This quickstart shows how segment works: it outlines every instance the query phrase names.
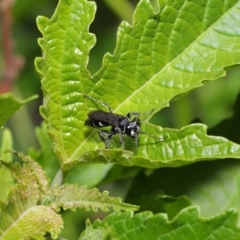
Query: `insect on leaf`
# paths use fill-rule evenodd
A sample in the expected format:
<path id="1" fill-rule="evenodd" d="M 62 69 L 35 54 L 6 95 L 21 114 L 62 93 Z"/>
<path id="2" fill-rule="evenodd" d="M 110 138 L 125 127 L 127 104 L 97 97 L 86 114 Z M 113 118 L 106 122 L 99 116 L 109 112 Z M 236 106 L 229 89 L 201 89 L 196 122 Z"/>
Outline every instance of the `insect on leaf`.
<path id="1" fill-rule="evenodd" d="M 127 166 L 136 165 L 147 167 L 177 166 L 198 160 L 232 157 L 239 157 L 239 145 L 230 142 L 225 139 L 208 137 L 205 132 L 205 125 L 191 125 L 179 130 L 164 129 L 147 123 L 142 126 L 142 131 L 161 137 L 167 136 L 166 140 L 160 143 L 146 136 L 140 136 L 140 143 L 136 154 L 131 158 L 133 151 L 131 144 L 127 144 L 126 151 L 120 150 L 119 137 L 114 138 L 112 151 L 104 151 L 104 144 L 99 138 L 97 131 L 86 127 L 84 123 L 89 112 L 103 107 L 84 98 L 84 93 L 109 104 L 114 113 L 125 115 L 129 112 L 149 112 L 152 108 L 156 112 L 164 107 L 168 106 L 170 101 L 202 85 L 204 81 L 212 81 L 226 74 L 225 67 L 240 63 L 240 23 L 239 19 L 240 11 L 240 2 L 236 0 L 222 1 L 217 4 L 214 0 L 206 1 L 168 1 L 160 6 L 160 12 L 155 12 L 149 0 L 140 0 L 135 10 L 132 25 L 126 22 L 122 22 L 118 30 L 115 50 L 112 55 L 108 53 L 104 56 L 102 68 L 91 77 L 86 67 L 89 53 L 95 42 L 95 38 L 89 31 L 89 27 L 93 19 L 96 8 L 95 2 L 83 0 L 61 0 L 56 11 L 50 20 L 43 17 L 38 18 L 38 26 L 43 35 L 39 42 L 45 56 L 36 60 L 36 66 L 41 75 L 44 95 L 44 101 L 41 112 L 47 124 L 48 131 L 61 164 L 66 168 L 89 161 L 108 162 L 116 162 Z"/>

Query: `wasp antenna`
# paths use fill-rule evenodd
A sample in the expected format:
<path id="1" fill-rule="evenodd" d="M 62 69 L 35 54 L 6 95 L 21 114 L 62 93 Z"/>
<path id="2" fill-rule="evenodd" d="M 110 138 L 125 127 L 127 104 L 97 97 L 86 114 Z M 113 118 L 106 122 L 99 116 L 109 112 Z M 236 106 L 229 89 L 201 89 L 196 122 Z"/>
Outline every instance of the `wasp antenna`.
<path id="1" fill-rule="evenodd" d="M 153 108 L 150 112 L 142 112 L 138 114 L 141 115 L 145 115 L 145 116 L 142 120 L 141 118 L 141 122 L 145 122 L 147 118 L 151 115 L 153 115 L 151 114 L 155 111 L 154 110 Z"/>
<path id="2" fill-rule="evenodd" d="M 112 109 L 105 103 L 100 101 L 99 100 L 89 96 L 85 94 L 83 94 L 84 97 L 94 102 L 96 102 L 100 104 L 108 109 L 110 113 L 113 113 Z"/>

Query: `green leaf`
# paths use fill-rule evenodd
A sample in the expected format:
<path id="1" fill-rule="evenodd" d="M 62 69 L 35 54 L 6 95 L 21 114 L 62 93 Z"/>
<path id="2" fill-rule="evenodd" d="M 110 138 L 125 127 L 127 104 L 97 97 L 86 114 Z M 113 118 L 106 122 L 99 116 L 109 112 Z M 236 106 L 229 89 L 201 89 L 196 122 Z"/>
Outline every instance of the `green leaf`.
<path id="1" fill-rule="evenodd" d="M 28 163 L 22 166 L 18 163 L 15 164 L 11 163 L 6 163 L 2 162 L 9 170 L 13 172 L 13 176 L 15 177 L 19 184 L 11 190 L 8 201 L 6 205 L 2 210 L 0 214 L 0 239 L 4 240 L 11 239 L 19 239 L 28 238 L 43 239 L 42 234 L 43 236 L 46 232 L 50 232 L 53 238 L 56 238 L 60 232 L 62 225 L 62 220 L 60 216 L 47 206 L 37 205 L 41 198 L 40 190 L 41 192 L 44 188 L 43 187 L 44 180 L 38 178 L 42 177 L 41 172 L 36 169 L 33 171 L 32 167 L 34 167 L 34 162 L 19 153 L 18 155 Z M 36 173 L 40 173 L 39 177 Z M 41 185 L 39 186 L 39 182 Z"/>
<path id="2" fill-rule="evenodd" d="M 0 166 L 0 184 L 1 188 L 0 195 L 0 201 L 5 202 L 7 199 L 9 192 L 10 188 L 13 187 L 14 183 L 13 178 L 8 170 Z M 0 160 L 1 160 L 8 163 L 12 161 L 12 155 L 4 153 L 7 149 L 12 149 L 12 137 L 11 132 L 8 128 L 4 128 L 2 132 L 2 136 L 0 136 L 0 138 L 2 137 L 1 141 L 0 142 Z M 1 205 L 0 207 L 1 209 Z"/>
<path id="3" fill-rule="evenodd" d="M 168 220 L 165 214 L 161 214 L 153 215 L 149 212 L 140 213 L 133 216 L 128 212 L 121 214 L 116 213 L 109 216 L 102 221 L 98 220 L 91 225 L 88 225 L 86 231 L 82 233 L 81 237 L 78 239 L 106 239 L 104 238 L 93 238 L 95 231 L 102 231 L 101 235 L 108 234 L 109 239 L 152 239 L 150 240 L 159 239 L 175 239 L 179 240 L 192 239 L 214 239 L 223 240 L 227 239 L 236 240 L 240 238 L 240 228 L 236 225 L 237 215 L 233 210 L 227 212 L 210 218 L 206 218 L 201 216 L 197 207 L 190 207 L 181 211 L 173 220 L 169 221 Z M 88 227 L 92 228 L 87 233 Z"/>
<path id="4" fill-rule="evenodd" d="M 13 163 L 0 162 L 2 166 L 3 166 L 9 170 L 18 183 L 11 191 L 7 203 L 3 205 L 0 214 L 0 239 L 9 239 L 14 236 L 17 239 L 28 238 L 43 239 L 42 235 L 49 232 L 53 238 L 56 238 L 59 234 L 63 224 L 61 216 L 56 213 L 61 208 L 65 210 L 69 209 L 74 210 L 77 208 L 84 208 L 88 210 L 92 209 L 96 212 L 99 208 L 107 212 L 111 206 L 116 211 L 122 210 L 127 211 L 131 211 L 138 210 L 138 206 L 123 203 L 120 198 L 112 197 L 108 196 L 108 192 L 101 193 L 96 189 L 88 189 L 85 187 L 81 187 L 74 185 L 69 185 L 65 184 L 60 186 L 55 186 L 49 189 L 49 182 L 44 171 L 39 164 L 35 162 L 29 157 L 21 153 L 13 151 L 7 151 L 18 156 L 23 162 L 22 166 L 19 162 Z M 18 233 L 16 230 L 20 229 Z"/>
<path id="5" fill-rule="evenodd" d="M 170 220 L 176 216 L 180 211 L 181 210 L 191 205 L 190 201 L 189 200 L 186 196 L 183 196 L 178 198 L 174 198 L 170 196 L 163 194 L 158 195 L 162 203 L 164 211 L 167 213 L 169 220 Z"/>
<path id="6" fill-rule="evenodd" d="M 46 173 L 47 176 L 52 179 L 56 174 L 59 168 L 59 164 L 57 160 L 57 158 L 55 154 L 49 137 L 47 133 L 46 125 L 43 122 L 40 127 L 36 127 L 35 130 L 35 134 L 38 140 L 40 146 L 40 150 L 38 150 L 31 148 L 29 149 L 28 154 L 31 158 L 37 161 L 42 167 Z"/>
<path id="7" fill-rule="evenodd" d="M 233 157 L 239 159 L 239 145 L 230 142 L 225 139 L 216 137 L 206 137 L 204 125 L 192 125 L 179 130 L 165 129 L 145 123 L 141 130 L 160 137 L 167 136 L 166 140 L 160 143 L 147 136 L 141 136 L 137 153 L 133 157 L 134 143 L 126 142 L 126 151 L 118 150 L 119 135 L 111 143 L 114 150 L 104 150 L 104 145 L 99 138 L 96 130 L 91 130 L 84 126 L 88 111 L 99 108 L 95 103 L 83 98 L 83 94 L 87 94 L 109 104 L 114 112 L 125 115 L 131 111 L 148 112 L 155 109 L 146 119 L 150 118 L 152 114 L 169 105 L 170 101 L 202 85 L 204 81 L 214 80 L 226 74 L 224 68 L 240 63 L 239 47 L 240 43 L 240 23 L 238 19 L 240 12 L 240 2 L 236 0 L 217 2 L 213 0 L 207 2 L 197 1 L 187 2 L 183 0 L 164 2 L 159 13 L 154 12 L 149 0 L 141 0 L 135 10 L 132 27 L 125 21 L 118 28 L 116 47 L 113 54 L 105 54 L 102 67 L 92 78 L 86 68 L 89 51 L 95 42 L 93 35 L 88 32 L 89 26 L 94 16 L 95 4 L 84 0 L 61 0 L 55 13 L 50 20 L 42 17 L 38 19 L 38 26 L 43 35 L 39 42 L 45 56 L 36 60 L 36 68 L 42 76 L 42 82 L 44 94 L 44 102 L 41 112 L 47 124 L 48 131 L 53 142 L 55 150 L 64 170 L 71 167 L 88 162 L 115 162 L 127 166 L 136 165 L 151 168 L 166 166 L 178 166 L 200 160 Z"/>
<path id="8" fill-rule="evenodd" d="M 23 105 L 32 100 L 37 98 L 37 95 L 35 95 L 23 101 L 20 100 L 14 97 L 11 93 L 6 93 L 8 94 L 4 94 L 0 95 L 0 127 L 3 126 L 8 119 Z"/>
<path id="9" fill-rule="evenodd" d="M 17 181 L 22 183 L 24 185 L 34 185 L 33 183 L 35 182 L 41 190 L 42 194 L 46 194 L 48 190 L 49 186 L 49 181 L 47 177 L 46 178 L 46 174 L 38 163 L 34 161 L 29 157 L 24 155 L 23 153 L 11 150 L 10 152 L 10 150 L 6 152 L 8 152 L 14 154 L 20 158 L 23 162 L 27 163 L 26 167 L 25 168 L 23 168 L 15 164 L 6 165 L 12 172 L 17 180 Z M 26 170 L 24 169 L 26 168 L 29 173 L 25 173 L 21 171 Z M 27 175 L 30 174 L 33 176 L 31 178 Z"/>
<path id="10" fill-rule="evenodd" d="M 114 165 L 107 174 L 106 176 L 101 183 L 102 184 L 107 184 L 116 181 L 124 179 L 127 179 L 132 178 L 139 173 L 142 169 L 143 168 L 137 167 L 129 167 L 127 168 L 123 166 L 119 165 Z"/>
<path id="11" fill-rule="evenodd" d="M 239 201 L 240 197 L 239 187 L 240 181 L 240 165 L 238 161 L 234 160 L 227 161 L 217 161 L 213 163 L 201 163 L 183 170 L 177 174 L 185 174 L 186 180 L 182 181 L 181 192 L 187 194 L 192 203 L 201 207 L 202 214 L 205 216 L 209 216 L 224 211 L 228 209 L 235 209 L 240 215 L 240 205 Z M 171 180 L 175 183 L 175 188 L 180 187 L 180 183 L 178 187 L 177 181 L 178 183 L 182 179 L 177 179 L 173 176 Z M 204 177 L 202 174 L 198 174 L 198 170 L 200 172 L 204 172 Z M 238 218 L 238 225 L 240 222 L 240 218 Z M 192 174 L 188 174 L 189 171 L 192 171 Z M 190 188 L 190 182 L 193 183 Z"/>
<path id="12" fill-rule="evenodd" d="M 0 195 L 0 201 L 5 202 L 6 202 L 9 192 L 9 191 L 14 185 L 14 183 L 13 178 L 8 170 L 0 167 L 0 184 L 1 188 Z M 0 207 L 1 209 L 1 205 Z"/>
<path id="13" fill-rule="evenodd" d="M 64 177 L 64 182 L 67 183 L 71 183 L 76 184 L 76 183 L 81 186 L 95 187 L 97 185 L 102 181 L 112 167 L 112 164 L 94 164 L 89 165 L 82 165 L 79 167 L 74 168 L 67 172 L 65 179 Z"/>
<path id="14" fill-rule="evenodd" d="M 51 193 L 54 197 L 55 201 L 51 203 L 51 208 L 59 211 L 61 207 L 65 210 L 69 209 L 74 210 L 79 207 L 84 208 L 89 211 L 91 208 L 95 211 L 101 209 L 104 211 L 108 211 L 111 206 L 115 211 L 123 210 L 128 211 L 134 211 L 138 210 L 138 206 L 136 206 L 121 202 L 120 198 L 113 197 L 109 197 L 107 192 L 100 193 L 97 189 L 88 189 L 85 187 L 80 187 L 73 185 L 66 185 L 53 187 L 51 190 Z"/>
<path id="15" fill-rule="evenodd" d="M 166 194 L 170 194 L 176 196 L 186 194 L 193 204 L 201 207 L 201 210 L 205 217 L 213 214 L 217 214 L 228 209 L 236 209 L 240 215 L 240 205 L 239 201 L 240 195 L 239 189 L 240 179 L 240 164 L 237 160 L 219 161 L 221 160 L 213 162 L 204 162 L 177 169 L 169 169 L 166 171 L 158 171 L 154 174 L 153 178 L 145 179 L 146 188 L 152 186 L 152 182 L 156 181 L 161 183 L 154 187 L 162 189 Z M 131 202 L 127 197 L 126 201 L 137 205 L 137 202 Z M 150 191 L 155 191 L 152 187 Z M 237 222 L 240 223 L 240 218 Z"/>
<path id="16" fill-rule="evenodd" d="M 240 23 L 237 17 L 239 14 L 239 1 L 235 0 L 224 2 L 219 2 L 215 8 L 210 7 L 216 1 L 204 2 L 195 1 L 189 2 L 182 0 L 171 2 L 167 2 L 166 6 L 161 7 L 161 14 L 155 13 L 149 0 L 141 0 L 135 10 L 133 27 L 124 21 L 119 28 L 118 33 L 117 45 L 113 55 L 109 54 L 105 56 L 102 68 L 94 77 L 95 84 L 92 93 L 97 96 L 101 95 L 101 100 L 110 102 L 113 109 L 123 113 L 129 112 L 137 109 L 145 112 L 149 111 L 150 105 L 155 111 L 169 105 L 169 101 L 177 96 L 201 85 L 204 80 L 213 80 L 225 74 L 224 67 L 235 64 L 240 63 L 239 50 L 239 27 Z"/>
<path id="17" fill-rule="evenodd" d="M 79 130 L 83 128 L 83 121 L 87 108 L 83 109 L 81 93 L 87 91 L 88 93 L 94 84 L 89 81 L 90 75 L 86 69 L 89 52 L 95 42 L 94 36 L 88 33 L 89 26 L 94 17 L 95 7 L 95 3 L 84 0 L 82 1 L 70 0 L 61 0 L 54 15 L 50 20 L 44 17 L 38 17 L 38 26 L 44 37 L 39 40 L 39 44 L 44 52 L 44 58 L 36 58 L 36 68 L 43 77 L 42 82 L 44 97 L 44 103 L 41 109 L 41 115 L 45 118 L 50 136 L 53 142 L 58 157 L 64 162 L 68 162 L 68 159 L 73 153 L 82 140 L 82 132 L 79 136 Z"/>
<path id="18" fill-rule="evenodd" d="M 29 238 L 40 239 L 44 239 L 43 235 L 47 232 L 52 232 L 52 238 L 55 239 L 59 234 L 62 223 L 61 217 L 48 207 L 42 206 L 35 206 L 30 208 L 25 212 L 23 216 L 21 216 L 16 220 L 12 222 L 13 225 L 7 229 L 3 229 L 3 220 L 6 221 L 7 217 L 12 217 L 11 216 L 2 215 L 3 219 L 0 222 L 0 239 L 3 240 L 14 239 L 19 240 Z M 22 207 L 19 203 L 18 207 Z"/>
<path id="19" fill-rule="evenodd" d="M 5 128 L 4 127 L 2 135 L 2 139 L 0 147 L 0 159 L 2 159 L 6 162 L 11 162 L 12 160 L 12 156 L 8 154 L 8 155 L 3 153 L 6 152 L 4 151 L 11 149 L 12 149 L 12 138 L 11 131 L 9 129 Z"/>
<path id="20" fill-rule="evenodd" d="M 83 233 L 81 235 L 79 239 L 80 240 L 89 240 L 93 239 L 100 240 L 107 240 L 109 239 L 109 235 L 108 231 L 102 228 L 100 228 L 94 229 L 92 226 L 91 222 L 88 220 L 87 219 L 86 224 L 87 226 Z"/>
<path id="21" fill-rule="evenodd" d="M 134 9 L 133 6 L 129 1 L 125 0 L 118 1 L 104 0 L 104 1 L 112 10 L 117 15 L 121 18 L 126 20 L 130 22 L 132 19 L 132 14 Z"/>
<path id="22" fill-rule="evenodd" d="M 132 184 L 125 201 L 132 204 L 138 205 L 142 208 L 156 212 L 154 202 L 152 202 L 152 205 L 148 206 L 148 197 L 152 196 L 152 194 L 161 190 L 164 194 L 172 196 L 175 198 L 185 195 L 192 203 L 194 205 L 200 206 L 202 214 L 205 216 L 210 216 L 231 209 L 235 209 L 240 215 L 240 193 L 239 189 L 240 181 L 240 162 L 237 160 L 232 160 L 230 159 L 226 161 L 220 160 L 212 162 L 201 162 L 178 168 L 162 168 L 154 170 L 150 176 L 142 173 L 138 174 L 133 180 Z M 163 212 L 160 204 L 156 206 L 159 212 Z M 174 207 L 174 202 L 169 204 L 170 210 Z M 240 223 L 240 219 L 238 219 L 238 223 Z"/>
<path id="23" fill-rule="evenodd" d="M 96 151 L 89 152 L 79 157 L 78 161 L 65 165 L 66 168 L 70 168 L 85 161 L 92 162 L 96 162 L 109 163 L 111 159 L 114 159 L 111 161 L 126 166 L 140 166 L 148 168 L 156 168 L 169 166 L 174 167 L 180 166 L 203 160 L 214 160 L 217 158 L 240 158 L 240 145 L 227 140 L 227 139 L 221 137 L 207 136 L 206 133 L 206 126 L 202 124 L 191 124 L 179 130 L 175 129 L 163 129 L 161 132 L 163 136 L 165 132 L 169 136 L 162 142 L 158 142 L 154 139 L 149 138 L 146 136 L 140 136 L 141 145 L 140 146 L 143 150 L 142 156 L 139 154 L 133 155 L 129 152 L 120 150 L 110 151 L 106 149 L 100 149 Z M 149 124 L 146 131 L 153 135 L 155 127 Z M 126 152 L 126 155 L 121 154 Z M 159 132 L 155 132 L 156 135 Z"/>
<path id="24" fill-rule="evenodd" d="M 130 202 L 140 206 L 140 208 L 141 212 L 146 211 L 150 211 L 155 214 L 160 213 L 165 213 L 167 214 L 169 219 L 171 220 L 176 215 L 183 209 L 191 205 L 191 204 L 189 200 L 186 196 L 183 196 L 175 198 L 162 193 L 161 191 L 155 191 L 157 192 L 147 195 L 138 196 L 140 195 L 138 194 L 132 195 L 132 197 L 128 197 L 128 202 L 130 199 Z M 136 191 L 138 191 L 137 188 Z"/>

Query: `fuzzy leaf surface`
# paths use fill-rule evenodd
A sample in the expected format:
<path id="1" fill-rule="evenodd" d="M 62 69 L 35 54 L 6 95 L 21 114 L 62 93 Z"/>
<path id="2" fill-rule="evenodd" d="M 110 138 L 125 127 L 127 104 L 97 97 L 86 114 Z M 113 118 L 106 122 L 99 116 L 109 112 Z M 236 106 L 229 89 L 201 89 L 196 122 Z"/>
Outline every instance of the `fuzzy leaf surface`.
<path id="1" fill-rule="evenodd" d="M 167 136 L 166 140 L 159 144 L 154 140 L 145 136 L 141 136 L 137 153 L 132 157 L 134 146 L 131 142 L 126 140 L 126 151 L 119 150 L 119 135 L 111 142 L 113 150 L 104 150 L 104 145 L 99 138 L 96 130 L 91 130 L 84 126 L 88 111 L 99 109 L 100 105 L 83 98 L 83 92 L 109 104 L 114 112 L 125 115 L 129 112 L 148 112 L 153 109 L 152 114 L 164 107 L 168 106 L 170 101 L 202 85 L 204 80 L 212 81 L 226 74 L 224 68 L 240 63 L 240 2 L 236 0 L 222 1 L 211 0 L 207 1 L 186 1 L 182 0 L 165 2 L 161 5 L 159 13 L 154 12 L 149 0 L 141 0 L 135 9 L 132 27 L 127 22 L 123 22 L 118 29 L 116 47 L 113 54 L 106 54 L 103 60 L 102 68 L 92 77 L 86 69 L 89 51 L 95 42 L 93 35 L 88 31 L 95 12 L 95 3 L 84 0 L 61 0 L 55 13 L 50 20 L 42 17 L 38 19 L 38 26 L 43 35 L 39 42 L 45 57 L 36 59 L 36 66 L 42 77 L 44 96 L 44 102 L 41 112 L 46 121 L 48 130 L 61 163 L 64 168 L 91 161 L 104 162 L 116 162 L 129 166 L 134 164 L 150 168 L 165 166 L 177 166 L 199 160 L 232 157 L 239 157 L 239 145 L 230 142 L 219 138 L 207 137 L 203 126 L 192 125 L 181 130 L 163 129 L 146 123 L 142 130 L 161 137 Z M 201 133 L 196 136 L 198 128 Z M 148 115 L 146 120 L 152 116 Z M 194 141 L 196 137 L 196 143 L 189 141 Z"/>
<path id="2" fill-rule="evenodd" d="M 60 216 L 48 207 L 41 205 L 37 205 L 41 198 L 40 190 L 44 188 L 38 185 L 39 181 L 38 177 L 35 173 L 40 171 L 33 172 L 31 167 L 33 167 L 26 164 L 22 166 L 18 163 L 15 164 L 11 163 L 5 163 L 1 162 L 13 173 L 14 178 L 20 183 L 15 187 L 11 189 L 7 203 L 2 210 L 0 214 L 0 239 L 2 240 L 15 239 L 19 240 L 24 238 L 43 239 L 43 235 L 47 232 L 50 232 L 52 236 L 56 238 L 59 234 L 62 227 L 62 220 Z M 20 154 L 18 155 L 26 161 L 31 162 L 27 158 Z"/>
<path id="3" fill-rule="evenodd" d="M 81 187 L 74 185 L 69 185 L 65 184 L 60 186 L 55 186 L 49 189 L 49 182 L 44 171 L 42 170 L 41 166 L 30 158 L 19 152 L 13 151 L 7 151 L 18 156 L 23 162 L 23 166 L 19 162 L 15 163 L 7 163 L 2 161 L 1 165 L 8 169 L 12 173 L 13 177 L 17 180 L 18 184 L 11 189 L 7 203 L 3 205 L 0 215 L 0 239 L 7 240 L 13 236 L 17 239 L 23 239 L 23 236 L 36 239 L 43 239 L 43 235 L 47 232 L 51 233 L 52 238 L 56 238 L 59 234 L 63 224 L 61 216 L 55 212 L 61 209 L 68 210 L 66 209 L 74 210 L 78 208 L 84 208 L 88 210 L 92 209 L 94 211 L 100 209 L 108 212 L 110 207 L 117 211 L 121 210 L 128 211 L 134 211 L 138 210 L 138 206 L 123 203 L 120 198 L 112 197 L 108 196 L 108 192 L 100 192 L 96 189 L 88 189 L 85 187 Z M 17 233 L 18 229 L 22 229 Z"/>
<path id="4" fill-rule="evenodd" d="M 239 239 L 240 235 L 240 228 L 236 225 L 237 217 L 237 212 L 231 211 L 209 218 L 205 218 L 200 215 L 198 207 L 190 207 L 181 211 L 173 220 L 169 221 L 165 214 L 158 214 L 154 215 L 149 212 L 143 212 L 132 216 L 131 213 L 115 214 L 110 215 L 102 221 L 97 220 L 92 225 L 88 224 L 86 231 L 81 235 L 80 240 L 87 239 L 107 239 L 105 234 L 108 234 L 108 239 L 121 239 L 119 240 L 136 239 L 140 240 L 149 239 L 167 240 L 174 239 L 182 240 L 189 239 L 199 239 L 197 240 L 212 239 L 224 240 L 227 238 L 233 240 Z M 95 230 L 100 237 L 96 238 Z M 91 231 L 87 231 L 89 227 Z"/>
<path id="5" fill-rule="evenodd" d="M 74 210 L 79 207 L 84 208 L 87 210 L 94 209 L 92 210 L 96 211 L 101 208 L 104 211 L 108 211 L 111 206 L 115 211 L 123 210 L 130 211 L 134 211 L 138 210 L 138 206 L 136 206 L 121 202 L 120 198 L 113 197 L 109 197 L 107 192 L 100 193 L 98 189 L 88 189 L 84 186 L 80 187 L 73 185 L 66 185 L 66 184 L 59 187 L 53 187 L 51 190 L 52 194 L 54 197 L 55 201 L 51 203 L 51 208 L 57 211 L 61 208 Z"/>
<path id="6" fill-rule="evenodd" d="M 46 239 L 42 236 L 47 232 L 51 232 L 54 239 L 60 234 L 60 229 L 63 225 L 61 217 L 58 214 L 48 207 L 44 206 L 35 206 L 30 208 L 21 215 L 17 220 L 13 221 L 13 225 L 8 229 L 5 230 L 0 237 L 1 240 L 5 240 L 14 239 L 19 240 L 26 239 L 27 237 L 35 239 L 42 239 L 40 240 Z M 6 221 L 7 216 L 3 216 L 5 218 L 1 221 Z M 18 206 L 21 207 L 21 205 Z"/>
<path id="7" fill-rule="evenodd" d="M 36 183 L 40 189 L 41 190 L 41 194 L 43 194 L 47 192 L 49 187 L 49 181 L 47 177 L 46 178 L 46 174 L 38 163 L 34 161 L 29 157 L 24 155 L 23 153 L 11 150 L 10 152 L 10 150 L 7 152 L 14 154 L 20 158 L 21 160 L 27 164 L 25 168 L 21 167 L 16 164 L 12 164 L 7 167 L 13 172 L 14 176 L 17 180 L 19 182 L 25 185 L 30 185 Z M 22 171 L 26 168 L 27 170 L 27 167 L 30 175 L 31 173 L 31 178 L 29 178 L 28 174 L 23 174 L 23 172 Z"/>

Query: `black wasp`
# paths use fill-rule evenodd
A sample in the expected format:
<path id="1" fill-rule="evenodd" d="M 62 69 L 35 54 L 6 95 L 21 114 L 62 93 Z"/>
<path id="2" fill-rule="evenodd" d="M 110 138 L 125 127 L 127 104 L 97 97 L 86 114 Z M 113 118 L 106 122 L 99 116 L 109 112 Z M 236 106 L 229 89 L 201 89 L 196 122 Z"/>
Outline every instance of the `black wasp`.
<path id="1" fill-rule="evenodd" d="M 135 116 L 131 121 L 131 115 L 139 116 L 140 114 L 137 112 L 131 112 L 127 114 L 127 116 L 120 115 L 118 114 L 114 114 L 111 108 L 105 103 L 98 100 L 87 95 L 84 95 L 84 97 L 99 103 L 103 106 L 107 108 L 110 112 L 105 112 L 101 110 L 97 110 L 89 113 L 88 118 L 85 122 L 85 125 L 95 128 L 101 128 L 105 127 L 110 126 L 112 127 L 110 131 L 104 130 L 98 130 L 98 134 L 100 138 L 105 144 L 106 148 L 108 149 L 110 145 L 110 141 L 114 136 L 115 134 L 120 133 L 120 141 L 124 150 L 124 133 L 130 137 L 135 139 L 135 152 L 138 146 L 138 136 L 140 133 L 145 134 L 153 138 L 163 141 L 165 138 L 159 138 L 148 134 L 144 132 L 140 131 L 141 122 L 139 118 Z"/>

